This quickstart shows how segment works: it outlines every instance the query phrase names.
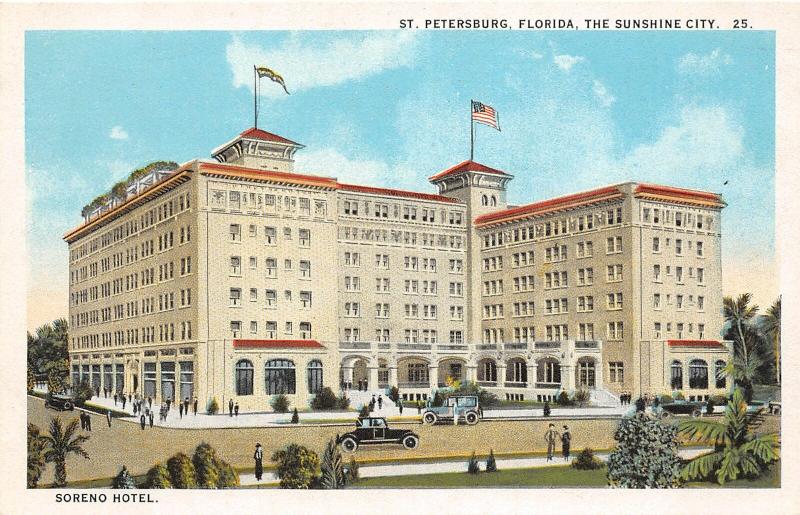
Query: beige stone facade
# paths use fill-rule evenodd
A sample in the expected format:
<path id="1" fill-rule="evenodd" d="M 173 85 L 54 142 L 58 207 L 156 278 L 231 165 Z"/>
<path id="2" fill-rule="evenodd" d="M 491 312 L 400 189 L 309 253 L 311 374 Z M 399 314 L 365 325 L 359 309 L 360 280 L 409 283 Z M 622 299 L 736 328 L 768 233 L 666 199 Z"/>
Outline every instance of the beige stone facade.
<path id="1" fill-rule="evenodd" d="M 560 391 L 587 388 L 596 402 L 611 402 L 618 393 L 660 393 L 672 390 L 680 367 L 681 389 L 696 397 L 724 390 L 714 378 L 714 368 L 729 359 L 727 342 L 717 342 L 721 329 L 720 198 L 714 194 L 630 183 L 509 209 L 505 194 L 511 175 L 468 161 L 432 177 L 439 195 L 345 184 L 332 178 L 294 173 L 292 156 L 302 145 L 253 128 L 214 151 L 215 161 L 192 161 L 173 171 L 157 171 L 121 198 L 96 211 L 65 237 L 70 249 L 70 351 L 73 381 L 87 380 L 95 387 L 162 400 L 197 399 L 202 411 L 213 398 L 224 410 L 232 400 L 244 411 L 268 411 L 275 394 L 284 393 L 302 410 L 321 387 L 372 392 L 397 384 L 407 398 L 422 398 L 451 379 L 476 381 L 508 398 L 549 399 Z M 706 362 L 708 386 L 702 387 L 701 361 Z"/>

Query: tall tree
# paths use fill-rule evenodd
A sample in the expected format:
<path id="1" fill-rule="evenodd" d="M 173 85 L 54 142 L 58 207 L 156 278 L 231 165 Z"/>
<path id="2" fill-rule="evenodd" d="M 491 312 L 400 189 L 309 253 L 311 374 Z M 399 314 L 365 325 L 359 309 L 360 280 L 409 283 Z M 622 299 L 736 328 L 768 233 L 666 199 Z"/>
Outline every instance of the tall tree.
<path id="1" fill-rule="evenodd" d="M 780 346 L 781 344 L 781 297 L 778 297 L 768 309 L 764 319 L 764 329 L 766 333 L 771 339 L 773 344 L 775 363 L 775 370 L 776 380 L 780 385 L 781 379 Z"/>
<path id="2" fill-rule="evenodd" d="M 64 319 L 58 319 L 49 324 L 45 324 L 36 329 L 35 334 L 27 334 L 28 354 L 28 363 L 35 374 L 48 376 L 54 372 L 62 382 L 67 382 L 69 373 L 68 366 L 68 322 Z"/>
<path id="3" fill-rule="evenodd" d="M 66 466 L 66 458 L 71 454 L 75 454 L 83 457 L 89 459 L 88 453 L 83 449 L 82 444 L 89 440 L 89 436 L 79 435 L 76 436 L 78 425 L 78 418 L 73 419 L 64 429 L 61 419 L 56 417 L 51 419 L 49 435 L 42 436 L 47 445 L 47 449 L 45 453 L 45 461 L 55 464 L 55 477 L 54 486 L 58 487 L 62 487 L 66 486 L 67 473 Z"/>
<path id="4" fill-rule="evenodd" d="M 27 488 L 36 488 L 45 466 L 45 458 L 44 454 L 46 442 L 41 435 L 38 427 L 34 424 L 28 423 L 27 430 Z"/>
<path id="5" fill-rule="evenodd" d="M 757 330 L 752 326 L 759 309 L 757 305 L 751 305 L 752 295 L 748 293 L 742 293 L 735 299 L 729 296 L 723 297 L 723 314 L 726 322 L 729 326 L 728 334 L 734 339 L 734 359 L 730 361 L 724 372 L 732 376 L 736 382 L 744 388 L 746 397 L 748 401 L 752 398 L 752 387 L 758 367 L 764 362 L 758 358 L 757 352 L 760 339 Z"/>
<path id="6" fill-rule="evenodd" d="M 728 403 L 722 422 L 703 419 L 695 419 L 684 421 L 679 424 L 679 432 L 687 437 L 689 441 L 707 442 L 712 441 L 715 451 L 696 457 L 681 470 L 681 476 L 688 480 L 706 479 L 713 476 L 720 485 L 743 476 L 757 476 L 764 470 L 765 466 L 779 458 L 779 441 L 777 433 L 761 434 L 753 432 L 763 421 L 762 409 L 755 413 L 748 413 L 744 394 L 741 388 L 735 388 L 732 398 Z"/>

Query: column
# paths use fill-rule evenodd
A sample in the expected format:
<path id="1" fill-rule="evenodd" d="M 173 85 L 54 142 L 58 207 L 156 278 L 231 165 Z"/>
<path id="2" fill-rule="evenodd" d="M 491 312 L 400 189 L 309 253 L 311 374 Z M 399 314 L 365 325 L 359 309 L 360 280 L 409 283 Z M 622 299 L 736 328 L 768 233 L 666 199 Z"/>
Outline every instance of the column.
<path id="1" fill-rule="evenodd" d="M 353 366 L 346 367 L 342 366 L 343 374 L 343 384 L 344 382 L 343 389 L 348 390 L 352 388 L 353 376 Z"/>
<path id="2" fill-rule="evenodd" d="M 367 367 L 368 373 L 368 389 L 373 389 L 373 390 L 378 388 L 378 369 L 377 365 L 371 365 Z"/>
<path id="3" fill-rule="evenodd" d="M 398 370 L 396 364 L 390 364 L 388 367 L 389 374 L 389 378 L 388 382 L 390 387 L 394 386 L 397 387 L 398 385 Z"/>
<path id="4" fill-rule="evenodd" d="M 497 363 L 497 383 L 498 387 L 504 387 L 505 385 L 507 369 L 507 364 L 503 361 Z"/>
<path id="5" fill-rule="evenodd" d="M 429 385 L 431 390 L 436 390 L 438 387 L 438 365 L 431 364 L 429 367 Z"/>
<path id="6" fill-rule="evenodd" d="M 604 384 L 604 377 L 603 379 L 605 369 L 603 363 L 602 358 L 595 359 L 595 389 L 602 389 Z"/>
<path id="7" fill-rule="evenodd" d="M 468 364 L 466 367 L 466 378 L 467 382 L 473 383 L 477 382 L 477 364 Z"/>
<path id="8" fill-rule="evenodd" d="M 560 368 L 561 378 L 561 389 L 568 392 L 571 392 L 575 390 L 576 379 L 575 376 L 575 367 L 571 364 L 561 364 Z"/>
<path id="9" fill-rule="evenodd" d="M 534 388 L 536 381 L 536 376 L 537 368 L 535 363 L 526 363 L 527 383 L 527 388 Z"/>

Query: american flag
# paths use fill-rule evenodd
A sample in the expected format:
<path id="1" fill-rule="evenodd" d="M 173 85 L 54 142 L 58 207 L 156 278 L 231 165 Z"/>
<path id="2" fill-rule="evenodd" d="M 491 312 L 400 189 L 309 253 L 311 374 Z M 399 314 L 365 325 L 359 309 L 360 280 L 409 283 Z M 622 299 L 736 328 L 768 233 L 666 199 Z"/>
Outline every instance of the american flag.
<path id="1" fill-rule="evenodd" d="M 490 106 L 489 106 L 477 101 L 472 101 L 472 121 L 484 124 L 492 127 L 499 131 L 500 129 L 496 110 Z"/>

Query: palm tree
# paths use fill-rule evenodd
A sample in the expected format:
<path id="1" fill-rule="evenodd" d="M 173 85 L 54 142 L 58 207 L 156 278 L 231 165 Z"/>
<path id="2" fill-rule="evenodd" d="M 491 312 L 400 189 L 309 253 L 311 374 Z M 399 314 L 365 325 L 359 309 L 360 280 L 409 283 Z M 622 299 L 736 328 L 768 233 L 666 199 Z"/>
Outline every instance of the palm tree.
<path id="1" fill-rule="evenodd" d="M 28 423 L 27 430 L 27 488 L 35 488 L 42 474 L 45 464 L 44 452 L 46 443 L 40 434 L 39 428 L 32 423 Z"/>
<path id="2" fill-rule="evenodd" d="M 758 360 L 753 352 L 759 341 L 758 334 L 753 330 L 751 323 L 758 312 L 759 307 L 755 305 L 750 305 L 752 294 L 748 293 L 742 293 L 735 299 L 726 296 L 723 300 L 723 313 L 726 321 L 734 332 L 734 340 L 739 343 L 739 348 L 734 345 L 735 353 L 735 358 L 729 362 L 725 370 L 726 374 L 731 376 L 745 388 L 745 395 L 749 401 L 752 395 L 752 384 L 756 369 L 760 364 L 753 366 L 754 362 Z"/>
<path id="3" fill-rule="evenodd" d="M 689 441 L 707 442 L 712 440 L 714 448 L 712 452 L 699 456 L 688 463 L 680 473 L 684 480 L 698 480 L 708 478 L 713 472 L 719 484 L 723 484 L 727 481 L 736 479 L 741 475 L 757 476 L 765 465 L 779 458 L 779 441 L 777 433 L 761 434 L 752 432 L 764 421 L 762 410 L 754 413 L 748 413 L 744 394 L 740 388 L 735 388 L 732 398 L 728 403 L 722 422 L 698 419 L 684 421 L 679 424 L 679 433 L 686 436 Z"/>
<path id="4" fill-rule="evenodd" d="M 89 440 L 88 436 L 81 435 L 75 436 L 78 425 L 78 419 L 73 419 L 64 429 L 60 418 L 53 418 L 50 422 L 49 435 L 42 436 L 47 444 L 47 449 L 45 453 L 45 461 L 55 463 L 55 476 L 54 487 L 62 487 L 66 486 L 66 458 L 71 454 L 77 454 L 89 460 L 89 454 L 83 449 L 82 444 Z"/>
<path id="5" fill-rule="evenodd" d="M 776 380 L 779 385 L 781 381 L 780 354 L 781 332 L 781 296 L 769 307 L 764 318 L 764 331 L 773 339 L 776 371 Z"/>

